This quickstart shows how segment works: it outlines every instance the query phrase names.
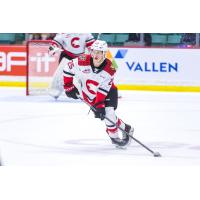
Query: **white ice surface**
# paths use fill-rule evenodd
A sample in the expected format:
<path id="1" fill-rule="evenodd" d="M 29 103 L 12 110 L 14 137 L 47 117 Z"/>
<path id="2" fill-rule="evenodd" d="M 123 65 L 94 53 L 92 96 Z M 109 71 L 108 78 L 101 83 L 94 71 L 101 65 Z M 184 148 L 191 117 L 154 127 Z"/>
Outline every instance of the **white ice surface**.
<path id="1" fill-rule="evenodd" d="M 18 88 L 0 87 L 0 150 L 3 164 L 6 166 L 64 166 L 84 164 L 97 164 L 107 163 L 111 165 L 144 166 L 200 166 L 200 94 L 198 93 L 178 93 L 119 91 L 123 98 L 119 100 L 117 115 L 126 122 L 134 126 L 135 130 L 134 137 L 146 145 L 154 151 L 158 151 L 163 157 L 157 158 L 137 143 L 134 140 L 127 150 L 116 149 L 111 143 L 105 131 L 105 127 L 104 122 L 94 118 L 92 113 L 88 114 L 88 106 L 79 101 L 69 100 L 63 96 L 56 101 L 48 96 L 25 96 L 25 88 Z"/>

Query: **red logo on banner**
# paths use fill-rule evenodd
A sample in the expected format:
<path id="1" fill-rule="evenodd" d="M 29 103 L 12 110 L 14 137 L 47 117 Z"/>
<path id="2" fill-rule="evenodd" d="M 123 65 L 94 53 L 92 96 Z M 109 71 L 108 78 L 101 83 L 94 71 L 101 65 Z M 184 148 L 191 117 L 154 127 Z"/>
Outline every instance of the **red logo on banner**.
<path id="1" fill-rule="evenodd" d="M 0 46 L 0 75 L 11 75 L 24 76 L 26 73 L 26 50 L 25 46 Z"/>

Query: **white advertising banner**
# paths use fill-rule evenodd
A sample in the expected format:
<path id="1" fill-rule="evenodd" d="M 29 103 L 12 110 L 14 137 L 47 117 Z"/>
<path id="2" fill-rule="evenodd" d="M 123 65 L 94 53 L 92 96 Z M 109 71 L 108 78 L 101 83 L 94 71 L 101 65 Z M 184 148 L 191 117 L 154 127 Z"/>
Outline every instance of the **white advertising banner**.
<path id="1" fill-rule="evenodd" d="M 200 49 L 196 49 L 158 48 L 110 48 L 111 55 L 118 68 L 115 80 L 116 85 L 117 84 L 142 85 L 157 85 L 180 86 L 200 86 Z"/>

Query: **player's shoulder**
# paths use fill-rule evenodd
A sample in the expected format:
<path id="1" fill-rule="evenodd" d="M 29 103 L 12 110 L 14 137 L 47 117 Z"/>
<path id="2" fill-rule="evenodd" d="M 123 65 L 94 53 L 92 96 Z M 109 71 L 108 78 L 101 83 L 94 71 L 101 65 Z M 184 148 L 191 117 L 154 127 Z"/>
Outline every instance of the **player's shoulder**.
<path id="1" fill-rule="evenodd" d="M 105 71 L 112 76 L 115 74 L 116 70 L 113 66 L 111 61 L 110 60 L 106 58 L 106 65 L 104 69 L 104 71 Z"/>
<path id="2" fill-rule="evenodd" d="M 79 56 L 78 59 L 78 65 L 81 66 L 85 66 L 90 65 L 90 60 L 91 56 L 87 54 L 83 54 Z"/>

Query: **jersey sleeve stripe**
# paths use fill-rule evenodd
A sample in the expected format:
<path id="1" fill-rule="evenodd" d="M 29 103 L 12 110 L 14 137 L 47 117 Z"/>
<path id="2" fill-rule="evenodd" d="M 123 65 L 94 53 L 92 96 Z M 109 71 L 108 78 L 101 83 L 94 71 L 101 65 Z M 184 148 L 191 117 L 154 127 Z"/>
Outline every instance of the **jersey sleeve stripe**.
<path id="1" fill-rule="evenodd" d="M 111 128 L 115 128 L 117 126 L 115 125 L 110 125 L 106 124 L 107 127 Z"/>
<path id="2" fill-rule="evenodd" d="M 104 94 L 108 94 L 108 91 L 102 88 L 100 88 L 98 89 L 104 93 Z"/>
<path id="3" fill-rule="evenodd" d="M 63 45 L 61 43 L 54 39 L 53 41 L 57 43 L 63 48 Z"/>
<path id="4" fill-rule="evenodd" d="M 99 88 L 99 92 L 100 92 L 105 95 L 109 94 L 108 93 L 108 91 L 101 88 Z"/>
<path id="5" fill-rule="evenodd" d="M 64 75 L 68 75 L 73 76 L 76 75 L 69 72 L 67 72 L 63 70 Z"/>
<path id="6" fill-rule="evenodd" d="M 86 42 L 86 47 L 89 47 L 94 43 L 95 39 L 94 38 L 87 41 Z"/>
<path id="7" fill-rule="evenodd" d="M 96 40 L 93 38 L 89 38 L 91 39 L 86 40 L 86 43 Z"/>

